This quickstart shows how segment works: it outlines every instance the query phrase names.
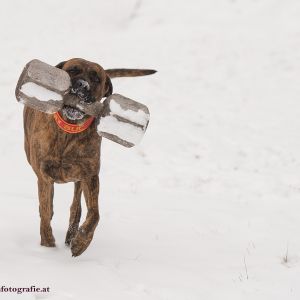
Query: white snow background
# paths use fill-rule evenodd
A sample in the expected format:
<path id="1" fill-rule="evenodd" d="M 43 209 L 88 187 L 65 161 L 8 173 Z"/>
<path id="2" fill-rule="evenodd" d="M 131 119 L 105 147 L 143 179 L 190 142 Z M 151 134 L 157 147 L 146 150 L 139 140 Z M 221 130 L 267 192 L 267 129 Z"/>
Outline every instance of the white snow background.
<path id="1" fill-rule="evenodd" d="M 25 287 L 33 285 L 50 287 L 50 294 L 0 294 L 0 299 L 77 299 L 183 300 L 218 299 L 253 299 L 257 300 L 300 299 L 300 62 L 300 2 L 296 0 L 169 0 L 112 0 L 108 1 L 6 0 L 1 2 L 0 17 L 0 91 L 1 99 L 0 122 L 0 161 L 1 171 L 0 194 L 0 286 Z M 73 57 L 80 57 L 100 63 L 104 68 L 125 67 L 158 69 L 157 75 L 140 78 L 113 79 L 114 91 L 147 105 L 151 114 L 149 127 L 141 144 L 133 149 L 127 149 L 108 140 L 103 140 L 100 197 L 101 220 L 91 245 L 79 258 L 72 258 L 70 250 L 64 245 L 74 184 L 55 185 L 53 229 L 58 248 L 50 249 L 39 246 L 39 219 L 36 178 L 26 159 L 23 147 L 22 105 L 15 100 L 14 89 L 23 67 L 29 60 L 36 58 L 53 65 Z"/>

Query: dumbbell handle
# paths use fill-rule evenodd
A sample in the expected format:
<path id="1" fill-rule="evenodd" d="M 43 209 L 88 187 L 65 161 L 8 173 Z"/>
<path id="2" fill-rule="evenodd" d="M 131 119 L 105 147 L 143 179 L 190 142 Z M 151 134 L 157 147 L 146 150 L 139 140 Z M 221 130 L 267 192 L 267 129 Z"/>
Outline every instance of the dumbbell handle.
<path id="1" fill-rule="evenodd" d="M 98 117 L 99 116 L 103 113 L 105 105 L 102 103 L 98 102 L 90 103 L 86 103 L 78 98 L 76 95 L 68 94 L 64 96 L 63 101 L 64 105 L 67 105 L 72 107 L 77 108 L 82 111 L 89 115 Z"/>

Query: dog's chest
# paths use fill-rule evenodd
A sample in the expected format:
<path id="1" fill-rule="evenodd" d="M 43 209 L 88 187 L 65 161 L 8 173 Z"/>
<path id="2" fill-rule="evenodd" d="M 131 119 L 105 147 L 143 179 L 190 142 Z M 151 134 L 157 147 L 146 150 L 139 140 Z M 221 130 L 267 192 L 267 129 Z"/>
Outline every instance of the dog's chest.
<path id="1" fill-rule="evenodd" d="M 29 162 L 37 174 L 41 174 L 49 177 L 56 182 L 62 182 L 77 181 L 92 175 L 93 174 L 98 174 L 100 167 L 100 152 L 101 138 L 97 133 L 95 123 L 91 124 L 87 129 L 79 133 L 67 133 L 57 126 L 52 116 L 41 113 L 28 108 L 24 110 L 25 146 L 26 155 Z"/>
<path id="2" fill-rule="evenodd" d="M 65 132 L 60 129 L 56 130 L 55 135 L 54 148 L 56 153 L 55 153 L 58 158 L 70 161 L 78 162 L 78 160 L 96 157 L 100 150 L 100 140 L 98 135 L 93 132 L 93 128 L 88 128 L 87 130 L 81 133 L 73 133 L 75 134 Z"/>
<path id="3" fill-rule="evenodd" d="M 56 130 L 54 135 L 50 139 L 50 143 L 53 147 L 42 160 L 40 166 L 41 171 L 48 176 L 55 182 L 60 183 L 83 180 L 89 176 L 98 174 L 100 169 L 100 140 L 98 134 L 94 135 L 92 130 L 90 128 L 85 132 L 76 134 L 64 133 L 66 132 Z M 51 149 L 50 144 L 48 149 Z"/>

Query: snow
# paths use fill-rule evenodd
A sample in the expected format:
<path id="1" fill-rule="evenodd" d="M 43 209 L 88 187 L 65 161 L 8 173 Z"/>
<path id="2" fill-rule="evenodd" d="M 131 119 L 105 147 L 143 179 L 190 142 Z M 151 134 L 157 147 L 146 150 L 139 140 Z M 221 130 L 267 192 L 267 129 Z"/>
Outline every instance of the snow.
<path id="1" fill-rule="evenodd" d="M 127 110 L 122 108 L 121 105 L 114 100 L 112 99 L 109 104 L 110 109 L 112 114 L 120 116 L 130 121 L 143 126 L 146 126 L 149 120 L 149 114 L 146 114 L 142 109 L 138 109 L 138 111 L 135 111 L 128 109 Z"/>
<path id="2" fill-rule="evenodd" d="M 299 137 L 300 93 L 300 2 L 296 0 L 208 0 L 138 1 L 134 0 L 90 1 L 84 6 L 81 1 L 73 0 L 72 4 L 56 0 L 32 1 L 2 1 L 0 14 L 1 62 L 0 160 L 2 173 L 0 191 L 0 285 L 16 287 L 50 286 L 50 293 L 43 295 L 27 294 L 17 295 L 19 299 L 79 300 L 83 299 L 178 300 L 221 299 L 242 300 L 298 300 L 300 296 L 300 217 L 300 141 Z M 142 99 L 151 112 L 151 121 L 142 142 L 136 147 L 127 149 L 106 139 L 102 142 L 100 200 L 101 219 L 90 248 L 78 258 L 71 258 L 70 249 L 64 246 L 64 237 L 68 226 L 69 208 L 72 198 L 72 184 L 55 185 L 53 228 L 57 246 L 54 250 L 39 246 L 39 220 L 36 178 L 25 157 L 23 146 L 22 106 L 15 100 L 14 91 L 19 75 L 27 62 L 35 57 L 52 65 L 72 57 L 79 57 L 98 62 L 105 68 L 153 68 L 159 70 L 155 75 L 139 78 L 122 78 L 113 80 L 114 91 L 132 99 Z M 0 294 L 0 299 L 17 299 L 15 294 Z"/>
<path id="3" fill-rule="evenodd" d="M 110 96 L 109 105 L 110 114 L 104 117 L 100 118 L 100 122 L 97 126 L 97 130 L 100 135 L 104 133 L 108 133 L 134 145 L 139 144 L 143 137 L 149 120 L 149 114 L 145 113 L 141 108 L 136 111 L 129 109 L 123 109 L 120 104 L 121 104 L 124 98 L 120 95 L 114 95 L 114 94 Z M 131 106 L 140 107 L 139 103 L 127 98 L 126 101 L 130 101 Z M 118 117 L 121 117 L 126 120 L 134 123 L 141 126 L 135 125 L 125 121 L 118 120 Z M 115 100 L 114 97 L 118 97 Z"/>
<path id="4" fill-rule="evenodd" d="M 59 94 L 48 89 L 33 82 L 27 82 L 21 86 L 21 92 L 23 92 L 26 96 L 30 97 L 34 97 L 41 101 L 56 100 L 63 100 L 63 99 L 62 95 Z"/>
<path id="5" fill-rule="evenodd" d="M 136 126 L 129 123 L 119 121 L 116 117 L 112 115 L 108 115 L 100 119 L 100 121 L 98 125 L 97 126 L 97 130 L 99 134 L 104 133 L 108 133 L 116 136 L 123 140 L 133 144 L 136 145 L 140 142 L 144 134 L 144 130 L 141 128 Z"/>

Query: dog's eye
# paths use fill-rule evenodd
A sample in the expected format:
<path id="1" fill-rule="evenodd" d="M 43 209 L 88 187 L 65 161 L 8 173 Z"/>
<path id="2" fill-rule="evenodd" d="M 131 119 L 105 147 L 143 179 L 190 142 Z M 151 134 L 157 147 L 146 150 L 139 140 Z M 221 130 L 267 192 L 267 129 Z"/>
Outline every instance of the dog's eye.
<path id="1" fill-rule="evenodd" d="M 67 72 L 72 75 L 76 75 L 80 73 L 81 72 L 79 68 L 75 67 L 73 67 L 69 69 L 68 68 Z"/>
<path id="2" fill-rule="evenodd" d="M 100 83 L 100 79 L 97 74 L 96 72 L 91 72 L 89 75 L 91 81 L 95 83 Z"/>

